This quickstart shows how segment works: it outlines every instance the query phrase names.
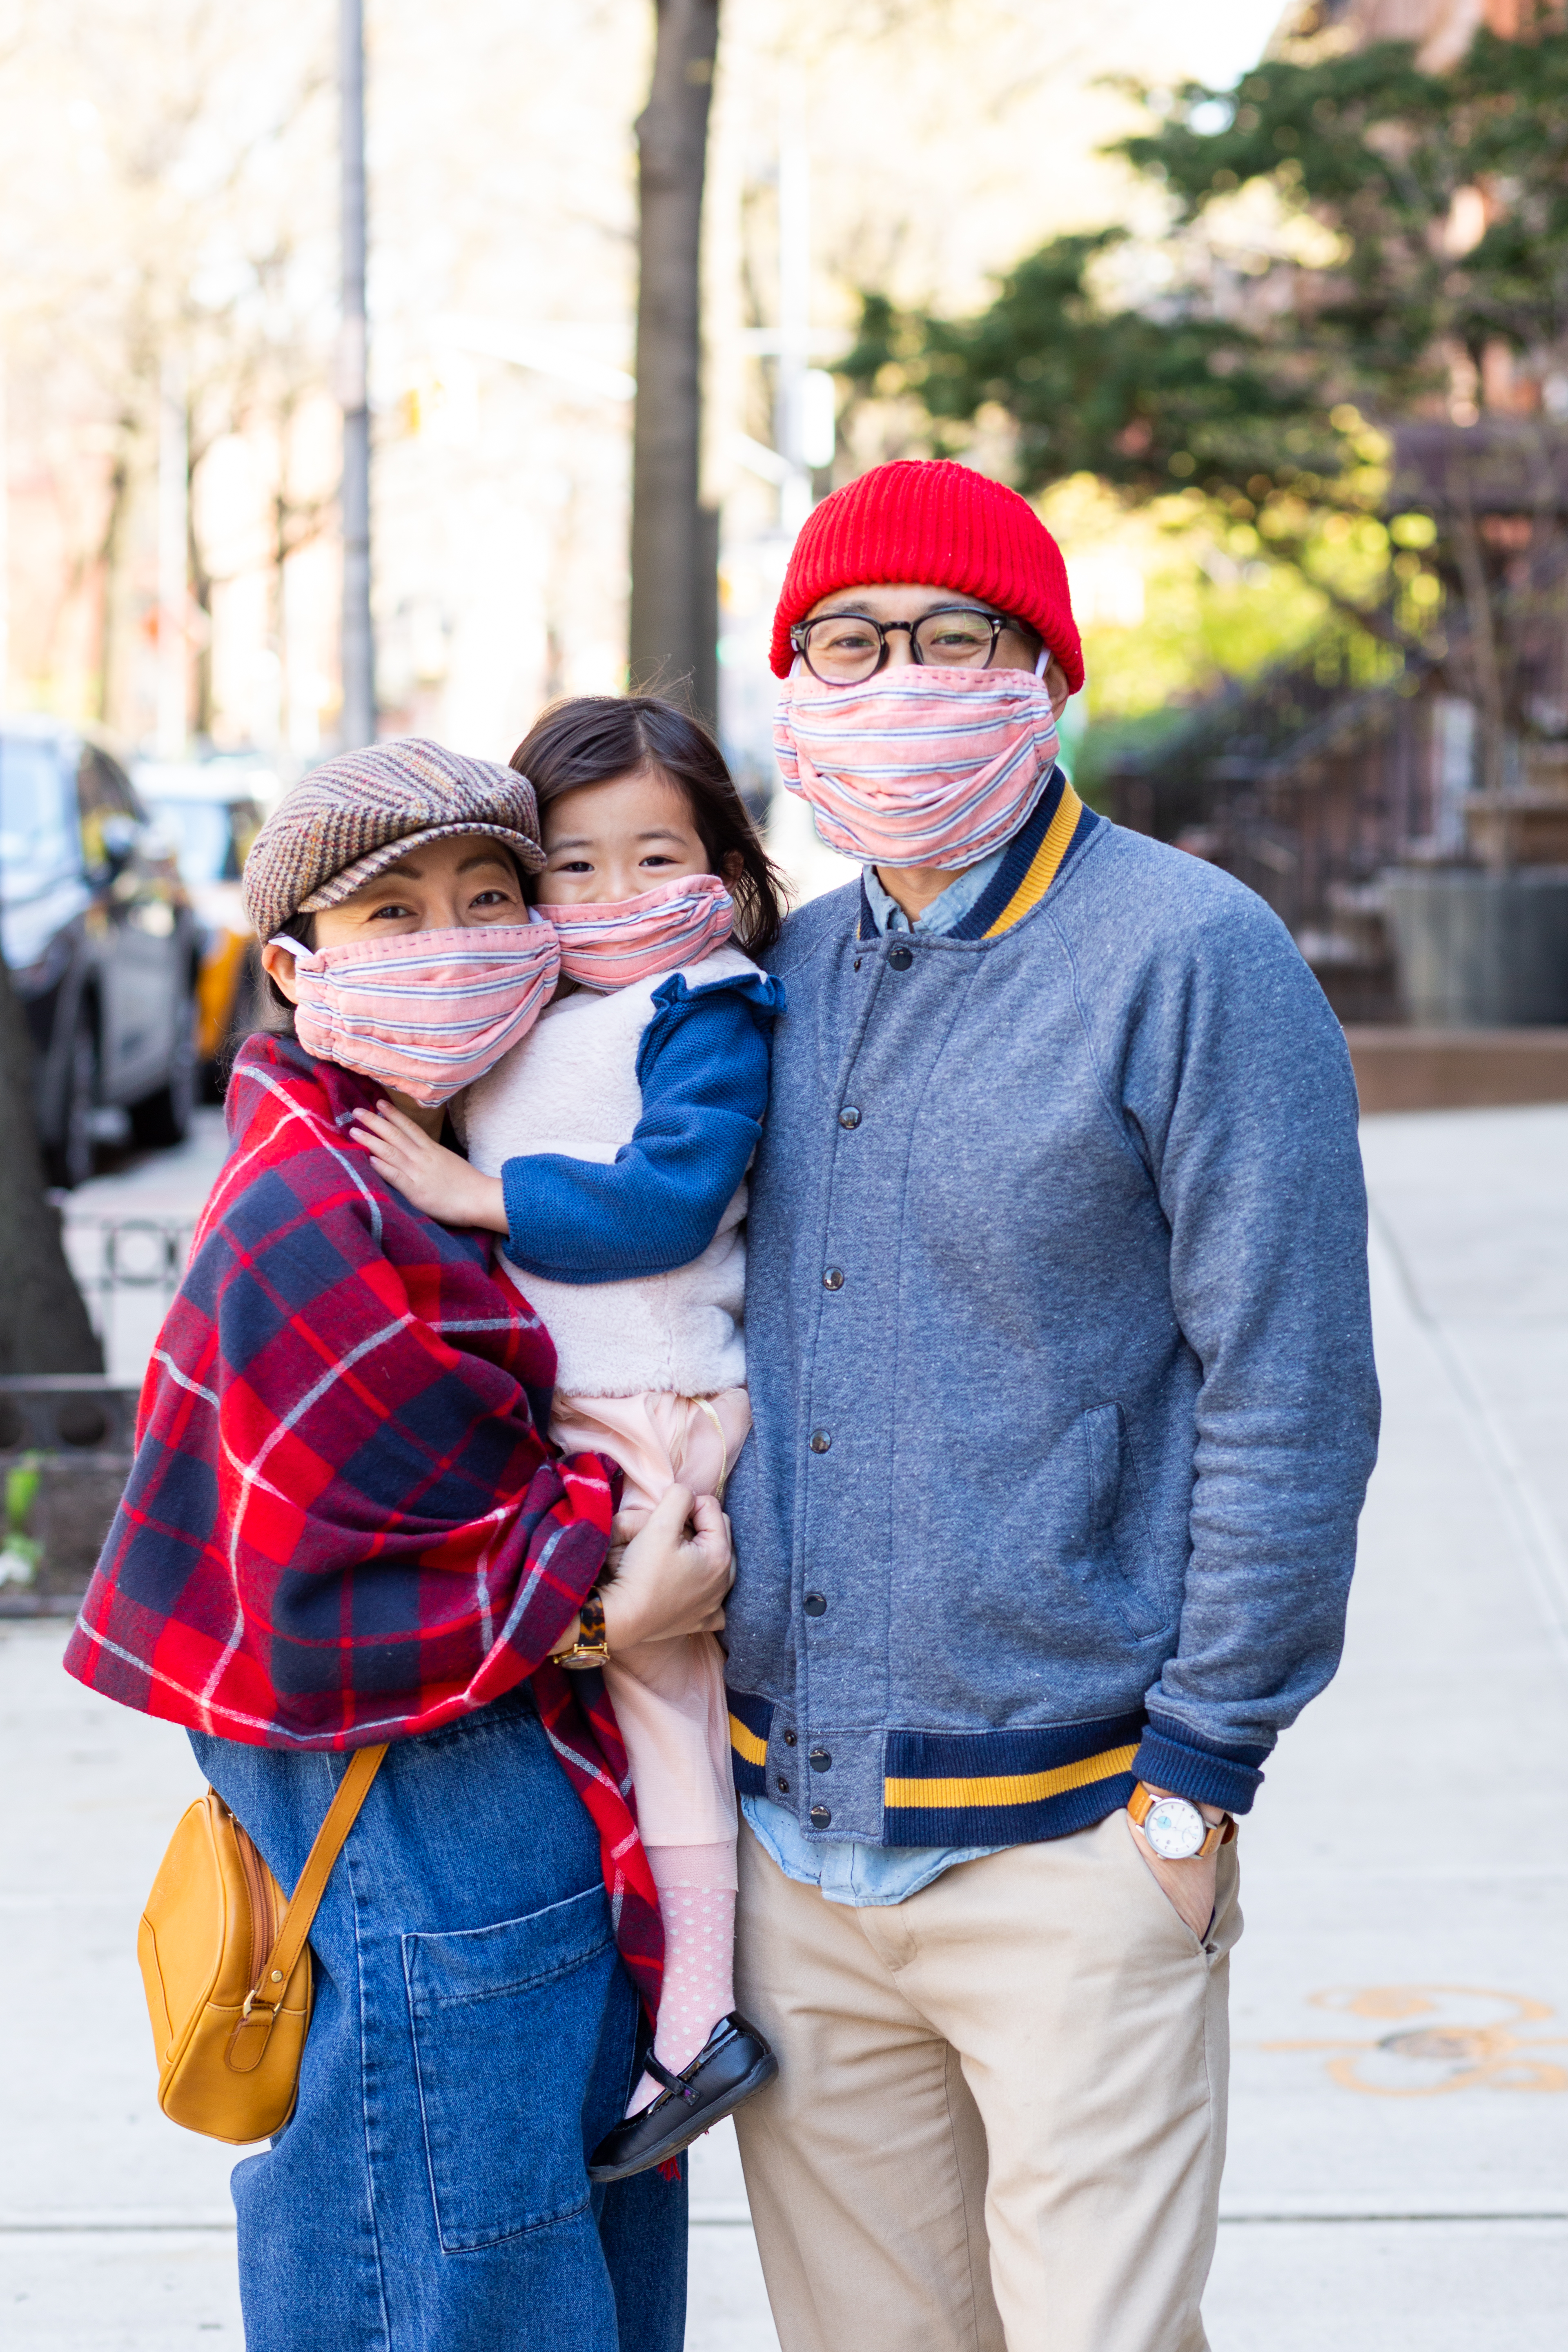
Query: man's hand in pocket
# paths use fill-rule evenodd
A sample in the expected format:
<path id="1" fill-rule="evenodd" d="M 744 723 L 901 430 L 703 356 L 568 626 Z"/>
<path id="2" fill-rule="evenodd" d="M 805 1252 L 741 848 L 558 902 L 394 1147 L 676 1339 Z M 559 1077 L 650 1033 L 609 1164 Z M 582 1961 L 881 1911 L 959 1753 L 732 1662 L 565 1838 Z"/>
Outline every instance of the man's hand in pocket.
<path id="1" fill-rule="evenodd" d="M 1144 1835 L 1129 1816 L 1126 1825 L 1139 1853 L 1175 1911 L 1200 1942 L 1205 1939 L 1215 1908 L 1217 1853 L 1181 1861 L 1168 1861 L 1156 1854 Z M 1198 1809 L 1211 1826 L 1225 1821 L 1223 1809 L 1201 1804 Z M 1167 1792 L 1156 1790 L 1157 1796 Z"/>

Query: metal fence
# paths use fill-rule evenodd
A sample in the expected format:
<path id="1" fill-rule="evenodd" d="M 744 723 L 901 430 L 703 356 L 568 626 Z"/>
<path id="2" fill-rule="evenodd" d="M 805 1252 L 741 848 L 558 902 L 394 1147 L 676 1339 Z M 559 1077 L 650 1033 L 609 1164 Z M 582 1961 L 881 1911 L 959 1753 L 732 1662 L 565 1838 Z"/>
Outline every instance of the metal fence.
<path id="1" fill-rule="evenodd" d="M 121 1217 L 73 1213 L 68 1204 L 62 1226 L 67 1255 L 104 1351 L 105 1369 L 119 1379 L 139 1381 L 162 1323 L 184 1274 L 196 1220 L 194 1216 L 129 1215 Z"/>

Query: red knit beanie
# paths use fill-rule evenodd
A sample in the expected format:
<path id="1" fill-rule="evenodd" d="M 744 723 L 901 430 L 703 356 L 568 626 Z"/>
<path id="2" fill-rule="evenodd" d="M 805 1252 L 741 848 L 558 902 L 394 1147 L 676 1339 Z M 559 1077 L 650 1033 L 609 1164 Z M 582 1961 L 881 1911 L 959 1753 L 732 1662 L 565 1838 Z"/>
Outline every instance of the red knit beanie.
<path id="1" fill-rule="evenodd" d="M 841 589 L 873 583 L 929 583 L 970 596 L 1031 625 L 1060 664 L 1073 693 L 1084 683 L 1082 653 L 1060 549 L 1026 501 L 1012 489 L 962 465 L 943 460 L 900 460 L 874 468 L 829 496 L 811 512 L 795 542 L 775 616 L 771 650 L 772 668 L 780 678 L 788 676 L 794 656 L 788 631 L 819 599 Z"/>

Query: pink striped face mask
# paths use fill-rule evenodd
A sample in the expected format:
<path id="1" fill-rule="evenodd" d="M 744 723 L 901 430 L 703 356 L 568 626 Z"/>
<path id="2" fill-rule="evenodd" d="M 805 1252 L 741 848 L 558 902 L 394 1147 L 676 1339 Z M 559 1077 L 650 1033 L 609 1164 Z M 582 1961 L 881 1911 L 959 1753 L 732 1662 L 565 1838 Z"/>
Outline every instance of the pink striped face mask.
<path id="1" fill-rule="evenodd" d="M 702 961 L 731 934 L 734 905 L 721 877 L 706 874 L 676 877 L 624 901 L 553 904 L 542 909 L 559 934 L 562 971 L 586 988 L 607 993 L 641 980 Z"/>
<path id="2" fill-rule="evenodd" d="M 773 740 L 785 786 L 812 803 L 823 841 L 848 856 L 880 866 L 963 868 L 977 863 L 1011 838 L 1045 793 L 1055 765 L 1058 733 L 1045 678 L 1019 670 L 957 670 L 910 665 L 851 686 L 824 685 L 799 663 L 780 693 Z"/>
<path id="3" fill-rule="evenodd" d="M 298 992 L 295 1032 L 308 1052 L 378 1080 L 431 1108 L 442 1104 L 488 1070 L 531 1028 L 559 977 L 560 950 L 553 925 L 536 917 L 528 923 L 433 929 L 309 951 L 283 934 L 271 943 L 292 950 Z"/>

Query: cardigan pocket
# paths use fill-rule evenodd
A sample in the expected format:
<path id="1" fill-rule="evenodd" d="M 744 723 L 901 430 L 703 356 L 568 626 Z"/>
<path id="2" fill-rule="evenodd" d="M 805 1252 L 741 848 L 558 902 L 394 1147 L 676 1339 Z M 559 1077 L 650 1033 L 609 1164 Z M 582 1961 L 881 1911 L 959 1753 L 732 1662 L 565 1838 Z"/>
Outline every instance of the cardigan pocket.
<path id="1" fill-rule="evenodd" d="M 1088 1410 L 1080 1418 L 1085 1448 L 1089 1507 L 1089 1553 L 1094 1573 L 1132 1633 L 1144 1639 L 1163 1627 L 1167 1612 L 1151 1584 L 1154 1553 L 1152 1532 L 1123 1408 L 1116 1402 Z"/>
<path id="2" fill-rule="evenodd" d="M 403 1954 L 427 2165 L 440 2245 L 447 2253 L 470 2252 L 574 2218 L 590 2205 L 581 2119 L 593 2080 L 616 1956 L 605 1890 L 599 1886 L 522 1917 L 475 1930 L 403 1936 Z"/>

